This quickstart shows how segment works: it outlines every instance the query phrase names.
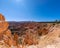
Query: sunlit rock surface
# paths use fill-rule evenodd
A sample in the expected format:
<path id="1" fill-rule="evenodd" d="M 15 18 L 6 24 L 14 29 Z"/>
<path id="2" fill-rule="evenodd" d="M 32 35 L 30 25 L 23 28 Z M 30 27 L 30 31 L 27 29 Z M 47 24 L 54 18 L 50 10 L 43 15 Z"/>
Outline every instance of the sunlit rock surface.
<path id="1" fill-rule="evenodd" d="M 18 36 L 18 34 L 17 33 L 14 33 L 14 34 L 11 33 L 11 30 L 8 27 L 9 27 L 9 23 L 7 21 L 5 21 L 5 17 L 2 14 L 0 14 L 0 48 L 60 48 L 60 24 L 56 24 L 54 26 L 53 25 L 48 24 L 48 27 L 46 25 L 43 26 L 43 25 L 41 26 L 42 28 L 39 28 L 39 26 L 38 26 L 38 29 L 36 29 L 36 27 L 34 28 L 34 26 L 33 26 L 35 23 L 31 25 L 30 23 L 28 26 L 30 27 L 24 27 L 28 29 L 27 31 L 26 29 L 24 30 L 25 33 L 24 32 L 22 36 Z M 21 30 L 23 30 L 24 28 L 22 28 L 23 26 L 21 27 L 22 29 Z M 26 24 L 25 26 L 27 26 Z M 36 31 L 36 30 L 38 30 Z M 38 24 L 37 24 L 38 25 Z M 36 25 L 35 26 L 36 26 Z M 17 27 L 16 27 L 17 28 Z M 34 28 L 34 29 L 33 28 Z M 25 31 L 26 30 L 26 31 Z M 38 31 L 38 32 L 37 32 Z"/>
<path id="2" fill-rule="evenodd" d="M 7 21 L 5 21 L 5 19 L 3 15 L 1 13 L 0 15 L 0 48 L 10 48 L 8 47 L 14 48 L 11 46 L 14 46 L 14 41 L 10 30 L 8 29 L 9 25 Z"/>

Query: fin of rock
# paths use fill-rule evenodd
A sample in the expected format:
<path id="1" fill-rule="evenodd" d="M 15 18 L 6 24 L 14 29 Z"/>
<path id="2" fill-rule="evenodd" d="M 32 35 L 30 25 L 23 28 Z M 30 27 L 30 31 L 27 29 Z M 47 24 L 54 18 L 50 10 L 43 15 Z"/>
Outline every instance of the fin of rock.
<path id="1" fill-rule="evenodd" d="M 13 45 L 13 41 L 14 41 L 12 37 L 11 31 L 8 29 L 9 25 L 9 24 L 6 20 L 5 22 L 5 18 L 1 13 L 0 15 L 0 41 L 3 40 L 4 40 L 5 43 L 10 46 Z"/>

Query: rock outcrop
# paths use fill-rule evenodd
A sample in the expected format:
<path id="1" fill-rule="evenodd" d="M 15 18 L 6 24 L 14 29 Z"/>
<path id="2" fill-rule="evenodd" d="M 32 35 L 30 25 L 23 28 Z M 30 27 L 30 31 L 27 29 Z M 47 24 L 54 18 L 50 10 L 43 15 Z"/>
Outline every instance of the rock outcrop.
<path id="1" fill-rule="evenodd" d="M 5 44 L 7 44 L 9 46 L 15 45 L 16 43 L 16 41 L 14 40 L 10 30 L 8 29 L 9 25 L 9 24 L 6 20 L 5 22 L 5 18 L 1 13 L 0 15 L 0 41 L 3 40 Z M 2 42 L 1 41 L 1 43 L 2 43 Z"/>

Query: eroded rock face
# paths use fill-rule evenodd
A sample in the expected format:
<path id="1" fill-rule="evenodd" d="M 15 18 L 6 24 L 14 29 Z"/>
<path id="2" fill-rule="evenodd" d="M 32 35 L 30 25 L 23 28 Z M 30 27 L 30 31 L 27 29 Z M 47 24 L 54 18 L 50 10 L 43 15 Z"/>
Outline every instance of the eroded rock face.
<path id="1" fill-rule="evenodd" d="M 10 46 L 13 45 L 14 45 L 15 42 L 14 41 L 10 30 L 8 29 L 9 25 L 7 21 L 5 21 L 5 19 L 3 15 L 1 13 L 0 16 L 0 40 L 4 40 L 5 43 Z"/>
<path id="2" fill-rule="evenodd" d="M 0 15 L 0 21 L 5 21 L 5 17 L 1 14 Z"/>

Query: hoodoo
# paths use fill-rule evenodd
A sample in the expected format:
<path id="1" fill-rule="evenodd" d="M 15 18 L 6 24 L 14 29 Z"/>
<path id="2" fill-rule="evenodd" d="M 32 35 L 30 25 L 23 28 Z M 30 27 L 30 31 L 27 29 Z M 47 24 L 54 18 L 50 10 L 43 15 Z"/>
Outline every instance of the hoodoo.
<path id="1" fill-rule="evenodd" d="M 0 40 L 2 40 L 6 43 L 4 44 L 10 45 L 8 46 L 14 45 L 13 42 L 14 41 L 12 37 L 11 31 L 8 29 L 9 25 L 7 21 L 5 21 L 5 19 L 3 15 L 1 13 L 0 16 Z"/>

